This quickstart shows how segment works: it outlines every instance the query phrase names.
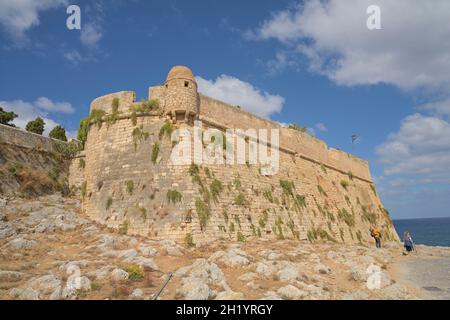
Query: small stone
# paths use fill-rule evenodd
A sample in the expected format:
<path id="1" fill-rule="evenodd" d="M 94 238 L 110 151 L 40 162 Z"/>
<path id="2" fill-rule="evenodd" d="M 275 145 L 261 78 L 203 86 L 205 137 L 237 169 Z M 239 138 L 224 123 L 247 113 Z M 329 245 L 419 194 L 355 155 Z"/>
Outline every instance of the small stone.
<path id="1" fill-rule="evenodd" d="M 199 281 L 199 278 L 191 277 L 182 279 L 183 284 L 181 288 L 177 290 L 177 295 L 181 295 L 187 300 L 207 300 L 211 298 L 213 294 L 209 287 L 206 283 Z"/>
<path id="2" fill-rule="evenodd" d="M 138 256 L 138 252 L 134 249 L 127 249 L 129 250 L 124 250 L 119 252 L 118 255 L 119 258 L 126 259 L 133 258 Z"/>
<path id="3" fill-rule="evenodd" d="M 256 274 L 252 272 L 247 272 L 249 273 L 242 274 L 242 275 L 238 277 L 238 280 L 245 282 L 249 281 L 253 281 L 257 276 Z"/>
<path id="4" fill-rule="evenodd" d="M 318 264 L 314 267 L 314 271 L 317 273 L 323 274 L 327 274 L 331 273 L 331 269 L 328 267 L 322 264 Z"/>
<path id="5" fill-rule="evenodd" d="M 145 246 L 143 246 L 139 248 L 139 251 L 145 256 L 150 257 L 156 255 L 158 252 L 159 251 L 154 248 Z"/>
<path id="6" fill-rule="evenodd" d="M 26 275 L 27 274 L 19 272 L 13 271 L 0 271 L 0 283 L 9 282 L 16 282 L 22 280 Z"/>
<path id="7" fill-rule="evenodd" d="M 37 243 L 37 242 L 33 240 L 28 240 L 20 237 L 12 240 L 9 242 L 8 242 L 7 246 L 11 247 L 18 250 L 23 249 L 28 249 L 33 247 L 38 244 Z"/>
<path id="8" fill-rule="evenodd" d="M 138 289 L 134 289 L 131 295 L 132 298 L 138 300 L 138 299 L 142 299 L 143 297 L 143 291 L 141 289 L 137 288 Z"/>
<path id="9" fill-rule="evenodd" d="M 232 248 L 226 252 L 222 251 L 219 251 L 213 254 L 209 259 L 210 261 L 214 261 L 220 263 L 221 263 L 230 267 L 237 267 L 241 266 L 248 265 L 250 262 L 246 253 L 243 251 L 237 248 Z"/>
<path id="10" fill-rule="evenodd" d="M 300 273 L 298 269 L 294 264 L 290 263 L 286 265 L 283 268 L 277 272 L 278 279 L 281 281 L 285 281 L 289 282 L 291 281 L 298 280 L 300 277 Z"/>
<path id="11" fill-rule="evenodd" d="M 368 294 L 361 290 L 357 290 L 356 292 L 350 293 L 345 294 L 342 298 L 342 300 L 366 300 L 369 298 Z"/>
<path id="12" fill-rule="evenodd" d="M 48 295 L 51 294 L 61 287 L 61 280 L 56 276 L 52 274 L 48 275 L 46 275 L 36 278 L 34 278 L 29 281 L 28 282 L 28 286 L 40 292 L 40 293 Z"/>
<path id="13" fill-rule="evenodd" d="M 125 270 L 117 268 L 111 272 L 111 278 L 116 281 L 119 281 L 128 279 L 129 274 Z"/>
<path id="14" fill-rule="evenodd" d="M 39 300 L 39 292 L 33 289 L 29 288 L 21 289 L 23 288 L 14 288 L 9 291 L 10 295 L 13 299 L 22 300 Z"/>
<path id="15" fill-rule="evenodd" d="M 218 293 L 215 299 L 216 300 L 240 300 L 244 299 L 244 294 L 239 292 L 229 291 L 224 291 L 219 293 Z"/>
<path id="16" fill-rule="evenodd" d="M 303 291 L 292 285 L 288 285 L 279 289 L 278 289 L 277 293 L 283 298 L 289 300 L 297 300 L 305 298 L 308 294 L 307 292 Z"/>

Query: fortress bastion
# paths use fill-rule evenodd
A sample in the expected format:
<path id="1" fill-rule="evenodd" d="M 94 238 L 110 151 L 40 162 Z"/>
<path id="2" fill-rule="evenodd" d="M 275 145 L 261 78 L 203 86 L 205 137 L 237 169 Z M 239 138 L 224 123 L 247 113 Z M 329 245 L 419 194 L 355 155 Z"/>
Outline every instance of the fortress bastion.
<path id="1" fill-rule="evenodd" d="M 348 243 L 372 241 L 368 232 L 369 225 L 378 225 L 386 239 L 399 240 L 387 211 L 383 206 L 373 183 L 368 162 L 340 150 L 329 148 L 324 141 L 293 129 L 281 127 L 278 123 L 256 116 L 239 108 L 198 93 L 196 80 L 191 70 L 183 66 L 176 66 L 170 70 L 164 84 L 149 88 L 149 101 L 138 103 L 134 91 L 125 91 L 109 94 L 95 99 L 91 104 L 91 115 L 85 147 L 84 170 L 73 164 L 72 174 L 80 176 L 83 201 L 83 210 L 94 220 L 125 233 L 136 234 L 156 239 L 171 239 L 189 244 L 199 244 L 221 238 L 250 242 L 254 238 L 308 240 L 312 242 L 324 240 Z M 211 128 L 223 131 L 227 129 L 279 129 L 279 171 L 273 175 L 262 175 L 259 164 L 228 164 L 174 165 L 169 159 L 172 151 L 179 143 L 187 143 L 182 139 L 172 141 L 171 131 L 179 129 L 195 134 L 194 123 L 200 119 L 204 129 Z M 252 141 L 245 139 L 247 151 Z"/>

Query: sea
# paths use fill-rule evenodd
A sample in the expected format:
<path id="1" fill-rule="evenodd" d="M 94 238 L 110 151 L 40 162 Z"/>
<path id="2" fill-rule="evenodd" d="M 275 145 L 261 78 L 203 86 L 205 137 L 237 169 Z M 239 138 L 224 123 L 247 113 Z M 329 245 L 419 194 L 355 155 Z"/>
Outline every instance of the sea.
<path id="1" fill-rule="evenodd" d="M 445 218 L 432 218 L 410 219 L 406 219 L 392 220 L 401 240 L 403 237 L 403 232 L 408 230 L 416 244 L 422 244 L 434 246 L 445 246 L 450 247 L 450 217 Z"/>

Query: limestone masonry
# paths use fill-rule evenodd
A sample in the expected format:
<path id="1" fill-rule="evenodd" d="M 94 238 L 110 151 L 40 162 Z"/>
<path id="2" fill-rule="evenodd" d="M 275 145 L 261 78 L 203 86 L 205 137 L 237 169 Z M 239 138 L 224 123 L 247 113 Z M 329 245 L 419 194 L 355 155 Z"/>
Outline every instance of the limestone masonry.
<path id="1" fill-rule="evenodd" d="M 387 212 L 376 193 L 367 162 L 340 150 L 328 148 L 325 142 L 299 131 L 282 127 L 278 124 L 198 93 L 195 79 L 190 69 L 181 65 L 171 69 L 164 84 L 149 88 L 149 102 L 137 102 L 133 91 L 124 91 L 99 97 L 91 103 L 91 117 L 84 154 L 75 160 L 71 169 L 71 183 L 80 186 L 83 199 L 83 210 L 94 220 L 125 233 L 137 234 L 156 239 L 172 239 L 189 244 L 198 244 L 220 238 L 247 241 L 257 237 L 272 239 L 290 238 L 314 242 L 322 240 L 350 243 L 371 241 L 368 230 L 371 225 L 378 225 L 385 239 L 397 240 L 397 235 Z M 280 129 L 280 161 L 278 174 L 266 177 L 260 173 L 261 166 L 252 164 L 172 165 L 169 160 L 171 150 L 181 141 L 172 141 L 170 134 L 176 128 L 189 130 L 193 135 L 195 120 L 201 120 L 204 128 L 228 129 Z M 100 119 L 92 116 L 100 114 Z M 252 142 L 246 139 L 246 145 Z"/>

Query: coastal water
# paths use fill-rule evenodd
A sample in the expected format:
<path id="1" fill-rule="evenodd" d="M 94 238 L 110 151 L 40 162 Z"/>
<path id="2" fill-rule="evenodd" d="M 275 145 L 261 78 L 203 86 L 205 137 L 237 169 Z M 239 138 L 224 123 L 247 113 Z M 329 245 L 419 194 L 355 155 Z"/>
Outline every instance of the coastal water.
<path id="1" fill-rule="evenodd" d="M 401 240 L 405 230 L 409 231 L 415 243 L 436 246 L 446 246 L 450 247 L 450 218 L 425 218 L 421 219 L 408 219 L 394 220 L 393 222 Z"/>

